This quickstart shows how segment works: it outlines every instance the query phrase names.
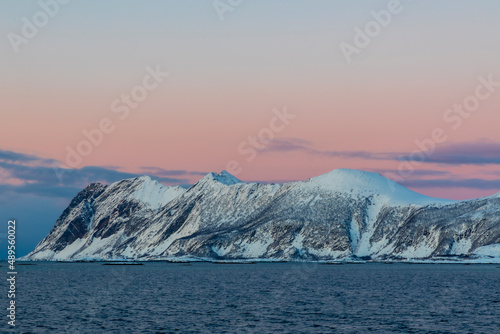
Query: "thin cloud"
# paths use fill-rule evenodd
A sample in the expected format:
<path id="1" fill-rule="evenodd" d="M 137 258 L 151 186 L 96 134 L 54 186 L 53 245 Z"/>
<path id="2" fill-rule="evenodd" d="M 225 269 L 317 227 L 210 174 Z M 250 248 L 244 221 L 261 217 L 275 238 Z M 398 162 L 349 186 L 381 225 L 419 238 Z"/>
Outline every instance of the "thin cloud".
<path id="1" fill-rule="evenodd" d="M 56 162 L 56 160 L 43 158 L 33 155 L 0 149 L 0 161 L 6 162 L 17 163 L 31 163 L 33 162 L 43 164 L 51 164 Z"/>
<path id="2" fill-rule="evenodd" d="M 50 185 L 42 183 L 32 183 L 34 184 L 27 183 L 29 184 L 18 185 L 0 184 L 0 203 L 5 201 L 10 198 L 11 194 L 28 195 L 33 195 L 41 197 L 50 198 L 56 198 L 69 199 L 75 196 L 78 192 L 82 190 L 82 187 L 64 186 L 58 186 Z"/>
<path id="3" fill-rule="evenodd" d="M 314 147 L 313 143 L 304 139 L 294 138 L 276 138 L 268 143 L 266 147 L 261 150 L 263 152 L 284 152 L 299 151 L 314 155 L 319 155 L 329 157 L 352 158 L 357 158 L 369 160 L 395 160 L 403 154 L 397 153 L 392 152 L 388 153 L 382 153 L 363 151 L 362 150 L 354 151 L 320 150 Z"/>
<path id="4" fill-rule="evenodd" d="M 399 161 L 417 161 L 420 163 L 434 163 L 452 165 L 492 165 L 500 164 L 500 143 L 485 140 L 473 142 L 466 142 L 443 145 L 439 145 L 434 151 L 423 151 L 421 155 L 412 155 L 406 152 L 371 152 L 360 150 L 351 151 L 347 150 L 323 150 L 317 149 L 313 143 L 309 141 L 297 138 L 278 138 L 269 142 L 262 152 L 302 152 L 312 155 L 353 159 Z M 420 156 L 425 156 L 422 160 Z"/>
<path id="5" fill-rule="evenodd" d="M 419 177 L 438 176 L 451 175 L 451 173 L 447 171 L 434 170 L 428 169 L 416 169 L 411 173 L 413 178 L 414 177 Z M 378 173 L 382 175 L 398 175 L 401 173 L 399 170 L 393 169 L 378 169 L 368 168 L 365 170 Z"/>
<path id="6" fill-rule="evenodd" d="M 425 162 L 452 165 L 475 165 L 500 164 L 500 143 L 488 141 L 478 141 L 476 142 L 469 142 L 457 143 L 440 146 L 438 146 L 434 152 L 428 152 Z M 411 158 L 403 155 L 402 160 L 411 160 Z"/>
<path id="7" fill-rule="evenodd" d="M 29 194 L 38 196 L 60 198 L 70 198 L 87 185 L 94 182 L 109 184 L 124 179 L 147 175 L 163 183 L 173 185 L 185 185 L 190 183 L 190 177 L 194 175 L 205 175 L 205 173 L 180 170 L 171 171 L 156 167 L 143 167 L 140 174 L 124 172 L 112 167 L 87 166 L 79 169 L 60 168 L 60 164 L 56 160 L 40 158 L 34 155 L 29 155 L 12 151 L 0 150 L 0 169 L 2 177 L 0 181 L 0 191 L 3 198 L 11 194 Z"/>

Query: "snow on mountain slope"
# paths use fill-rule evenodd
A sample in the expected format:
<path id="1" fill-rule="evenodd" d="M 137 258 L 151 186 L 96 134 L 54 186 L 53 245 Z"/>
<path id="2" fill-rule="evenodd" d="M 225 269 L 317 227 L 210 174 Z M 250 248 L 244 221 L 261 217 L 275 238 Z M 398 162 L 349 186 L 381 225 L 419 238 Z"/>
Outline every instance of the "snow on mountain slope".
<path id="1" fill-rule="evenodd" d="M 481 256 L 497 258 L 500 258 L 500 243 L 498 244 L 493 244 L 477 248 L 474 252 L 474 254 Z"/>
<path id="2" fill-rule="evenodd" d="M 363 259 L 387 260 L 430 259 L 474 256 L 485 259 L 483 247 L 500 243 L 500 198 L 495 197 L 459 202 L 430 198 L 411 191 L 375 173 L 342 169 L 304 181 L 281 184 L 244 183 L 226 172 L 208 174 L 187 190 L 164 186 L 146 177 L 124 180 L 108 186 L 94 185 L 81 192 L 58 220 L 53 230 L 27 257 L 31 259 L 78 259 L 85 258 L 108 259 L 185 259 L 190 257 L 212 259 L 320 260 Z M 479 250 L 478 255 L 469 255 Z"/>
<path id="3" fill-rule="evenodd" d="M 83 254 L 85 250 L 92 249 L 102 239 L 108 238 L 123 230 L 133 230 L 138 227 L 134 224 L 136 216 L 140 218 L 137 224 L 141 225 L 146 220 L 157 210 L 184 193 L 185 189 L 178 187 L 168 187 L 163 185 L 147 176 L 122 180 L 107 186 L 97 183 L 92 184 L 77 195 L 59 218 L 48 236 L 42 240 L 35 250 L 37 251 L 33 258 L 38 259 L 52 258 L 57 259 L 70 258 L 76 254 Z M 97 249 L 96 253 L 107 248 L 112 248 L 113 244 L 109 240 Z"/>
<path id="4" fill-rule="evenodd" d="M 315 177 L 303 182 L 305 184 L 325 190 L 349 194 L 356 197 L 368 197 L 374 195 L 382 196 L 393 204 L 418 204 L 422 205 L 435 204 L 449 204 L 455 202 L 451 200 L 439 199 L 425 196 L 402 186 L 395 182 L 377 173 L 348 169 L 338 169 L 329 173 Z"/>
<path id="5" fill-rule="evenodd" d="M 172 200 L 186 191 L 186 190 L 178 186 L 168 187 L 155 180 L 153 180 L 148 176 L 142 176 L 137 178 L 127 179 L 111 184 L 107 189 L 105 193 L 106 196 L 111 195 L 116 198 L 132 200 L 136 200 L 144 204 L 148 205 L 151 209 L 155 210 L 165 205 Z"/>

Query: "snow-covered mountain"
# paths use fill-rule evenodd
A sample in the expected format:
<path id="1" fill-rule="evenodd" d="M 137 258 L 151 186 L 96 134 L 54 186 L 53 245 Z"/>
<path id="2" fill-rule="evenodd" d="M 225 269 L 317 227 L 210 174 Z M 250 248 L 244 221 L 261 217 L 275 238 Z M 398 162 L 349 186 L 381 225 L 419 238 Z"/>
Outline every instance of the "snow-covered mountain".
<path id="1" fill-rule="evenodd" d="M 224 171 L 218 174 L 210 173 L 187 190 L 177 187 L 167 187 L 147 177 L 128 179 L 106 186 L 98 183 L 92 184 L 78 194 L 59 218 L 50 232 L 25 259 L 38 260 L 115 259 L 150 260 L 206 259 L 211 260 L 299 260 L 326 261 L 349 260 L 420 260 L 435 261 L 457 259 L 471 261 L 500 262 L 500 195 L 466 201 L 454 201 L 431 198 L 412 191 L 378 174 L 355 170 L 340 169 L 305 181 L 280 184 L 245 183 Z"/>

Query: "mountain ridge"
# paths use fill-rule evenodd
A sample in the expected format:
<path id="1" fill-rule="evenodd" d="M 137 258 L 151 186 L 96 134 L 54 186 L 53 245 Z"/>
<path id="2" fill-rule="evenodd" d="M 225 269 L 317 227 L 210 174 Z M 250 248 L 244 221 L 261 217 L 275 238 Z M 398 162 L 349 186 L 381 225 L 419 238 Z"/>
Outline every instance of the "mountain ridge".
<path id="1" fill-rule="evenodd" d="M 208 174 L 188 189 L 165 186 L 147 177 L 141 177 L 119 181 L 109 185 L 93 184 L 80 192 L 59 218 L 51 231 L 25 259 L 34 260 L 122 259 L 129 260 L 167 260 L 190 259 L 220 260 L 339 261 L 358 259 L 385 261 L 417 260 L 434 261 L 450 260 L 497 261 L 495 244 L 500 244 L 500 197 L 490 197 L 465 201 L 455 201 L 432 198 L 414 192 L 376 173 L 345 169 L 341 169 L 306 180 L 281 184 L 244 183 L 225 171 Z"/>

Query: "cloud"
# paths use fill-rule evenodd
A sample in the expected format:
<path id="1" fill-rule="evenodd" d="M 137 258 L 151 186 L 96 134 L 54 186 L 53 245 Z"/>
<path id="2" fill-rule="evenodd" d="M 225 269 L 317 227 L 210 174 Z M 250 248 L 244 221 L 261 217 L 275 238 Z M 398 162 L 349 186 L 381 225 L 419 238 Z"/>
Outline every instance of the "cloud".
<path id="1" fill-rule="evenodd" d="M 453 165 L 475 165 L 500 164 L 500 143 L 489 141 L 479 141 L 475 142 L 464 142 L 438 146 L 434 152 L 424 152 L 426 155 L 425 162 L 430 163 L 435 163 Z M 413 160 L 410 156 L 403 156 L 400 160 Z"/>
<path id="2" fill-rule="evenodd" d="M 173 184 L 187 182 L 187 179 L 183 178 L 176 178 L 159 176 L 154 173 L 130 173 L 108 168 L 96 166 L 87 166 L 80 169 L 66 169 L 52 168 L 54 174 L 60 173 L 61 179 L 64 183 L 81 183 L 88 184 L 94 182 L 111 183 L 125 179 L 137 177 L 143 175 L 149 175 L 153 178 L 161 182 Z"/>
<path id="3" fill-rule="evenodd" d="M 419 177 L 438 176 L 451 175 L 451 173 L 447 171 L 434 170 L 430 169 L 416 169 L 411 173 L 412 177 Z M 395 175 L 400 175 L 401 173 L 402 172 L 396 169 L 379 169 L 367 168 L 366 171 L 369 171 L 378 173 L 385 176 L 386 175 L 390 176 Z"/>
<path id="4" fill-rule="evenodd" d="M 403 154 L 399 153 L 382 153 L 363 151 L 362 150 L 354 151 L 319 150 L 315 148 L 313 143 L 304 139 L 294 138 L 276 138 L 269 142 L 265 148 L 260 151 L 266 152 L 282 152 L 301 151 L 313 155 L 318 155 L 330 157 L 351 158 L 357 158 L 371 160 L 395 160 Z"/>
<path id="5" fill-rule="evenodd" d="M 87 185 L 93 182 L 112 183 L 123 179 L 136 177 L 142 175 L 149 175 L 160 182 L 171 185 L 190 185 L 194 177 L 206 175 L 206 171 L 170 170 L 153 166 L 145 166 L 140 168 L 138 173 L 125 172 L 114 166 L 101 167 L 97 166 L 87 166 L 79 169 L 61 168 L 61 164 L 55 160 L 42 158 L 34 155 L 5 150 L 0 150 L 0 195 L 5 198 L 9 193 L 28 194 L 45 197 L 70 198 Z M 477 142 L 459 143 L 439 146 L 433 154 L 429 154 L 425 162 L 454 165 L 471 164 L 481 165 L 490 164 L 500 164 L 500 144 L 489 141 L 479 141 Z M 277 138 L 269 143 L 263 151 L 268 152 L 288 152 L 299 151 L 314 155 L 320 155 L 328 157 L 353 158 L 368 160 L 378 160 L 401 161 L 409 158 L 409 154 L 390 152 L 347 151 L 319 150 L 309 141 L 297 138 Z M 449 173 L 450 172 L 423 168 L 414 170 L 410 178 L 405 178 L 397 181 L 410 188 L 449 188 L 500 189 L 499 181 L 478 178 L 464 179 L 458 178 Z M 389 177 L 400 174 L 398 170 L 368 169 Z M 498 175 L 495 171 L 483 175 Z"/>
<path id="6" fill-rule="evenodd" d="M 0 202 L 11 194 L 18 194 L 60 198 L 71 198 L 80 190 L 91 183 L 98 182 L 109 184 L 124 179 L 147 175 L 163 183 L 171 185 L 184 185 L 192 183 L 190 177 L 207 174 L 202 172 L 182 170 L 168 170 L 157 167 L 143 167 L 140 174 L 121 171 L 115 167 L 87 166 L 79 169 L 61 168 L 61 164 L 55 160 L 41 158 L 34 155 L 29 155 L 12 151 L 0 150 Z"/>
<path id="7" fill-rule="evenodd" d="M 317 151 L 311 147 L 314 145 L 309 141 L 303 139 L 297 138 L 275 138 L 269 142 L 265 148 L 260 151 L 267 152 L 280 152 L 297 151 L 301 151 L 299 150 L 305 151 L 309 153 L 314 153 Z"/>
<path id="8" fill-rule="evenodd" d="M 35 162 L 45 164 L 49 164 L 57 162 L 55 161 L 57 160 L 50 159 L 46 159 L 38 157 L 38 156 L 27 154 L 12 151 L 4 150 L 0 149 L 0 161 L 10 162 L 15 163 L 26 163 Z"/>
<path id="9" fill-rule="evenodd" d="M 466 142 L 443 145 L 438 146 L 434 151 L 423 151 L 422 154 L 412 154 L 404 152 L 373 152 L 363 151 L 321 150 L 317 149 L 313 143 L 309 141 L 297 138 L 277 138 L 268 143 L 266 148 L 262 149 L 263 152 L 287 152 L 298 151 L 313 155 L 318 155 L 328 157 L 371 160 L 408 161 L 413 161 L 427 163 L 435 163 L 453 165 L 475 165 L 500 164 L 500 143 L 485 140 L 473 142 Z"/>
<path id="10" fill-rule="evenodd" d="M 34 166 L 4 162 L 0 161 L 0 168 L 11 178 L 20 180 L 28 186 L 35 184 L 46 186 L 73 186 L 82 187 L 93 182 L 99 182 L 110 183 L 124 179 L 140 176 L 138 174 L 123 172 L 96 166 L 89 166 L 78 169 L 74 169 L 60 168 L 56 166 L 51 167 L 41 166 Z M 182 179 L 166 178 L 157 178 L 163 181 L 170 182 L 185 181 Z"/>
<path id="11" fill-rule="evenodd" d="M 12 196 L 12 194 L 25 195 L 33 195 L 46 198 L 50 197 L 54 198 L 58 198 L 69 199 L 75 196 L 83 187 L 63 186 L 51 185 L 40 183 L 36 183 L 32 184 L 28 184 L 18 185 L 0 184 L 0 203 L 4 202 Z"/>
<path id="12" fill-rule="evenodd" d="M 427 168 L 412 170 L 410 177 L 398 177 L 402 173 L 396 169 L 376 169 L 368 168 L 365 170 L 377 172 L 409 188 L 463 188 L 487 190 L 500 189 L 500 180 L 493 180 L 478 178 L 462 178 L 447 171 L 436 170 Z M 434 163 L 450 165 L 473 165 L 500 164 L 500 144 L 491 141 L 481 140 L 482 141 L 457 143 L 438 146 L 433 152 L 424 152 L 426 158 L 424 163 Z M 303 152 L 307 154 L 328 157 L 334 157 L 354 159 L 395 161 L 399 162 L 406 161 L 411 161 L 415 159 L 409 153 L 393 152 L 342 151 L 328 150 L 318 150 L 312 142 L 297 138 L 277 138 L 270 142 L 263 151 L 268 152 Z M 500 172 L 494 172 L 482 173 L 491 177 L 491 175 L 498 176 Z"/>

